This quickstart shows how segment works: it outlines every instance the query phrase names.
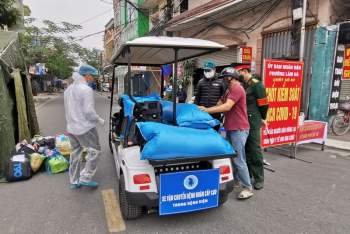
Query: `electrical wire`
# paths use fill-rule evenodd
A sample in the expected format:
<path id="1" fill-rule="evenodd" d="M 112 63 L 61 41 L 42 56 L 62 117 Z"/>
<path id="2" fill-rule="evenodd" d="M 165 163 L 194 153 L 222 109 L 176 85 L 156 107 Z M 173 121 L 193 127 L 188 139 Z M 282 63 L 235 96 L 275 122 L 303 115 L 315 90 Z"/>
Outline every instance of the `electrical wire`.
<path id="1" fill-rule="evenodd" d="M 95 19 L 108 13 L 112 10 L 114 9 L 112 8 L 110 9 L 109 9 L 96 15 L 91 17 L 87 19 L 82 21 L 82 22 L 79 23 L 79 25 L 83 24 Z"/>
<path id="2" fill-rule="evenodd" d="M 154 26 L 153 27 L 149 33 L 147 34 L 155 33 L 159 30 L 163 28 L 161 27 L 164 27 L 166 22 L 163 22 L 162 19 L 163 18 L 165 17 L 166 13 L 165 9 L 162 14 L 159 18 L 160 19 L 158 23 Z"/>
<path id="3" fill-rule="evenodd" d="M 250 11 L 253 9 L 257 9 L 256 8 L 261 6 L 264 5 L 269 2 L 274 2 L 279 1 L 281 0 L 271 0 L 269 1 L 265 1 L 261 2 L 258 4 L 245 9 L 242 11 L 237 15 L 234 16 L 236 17 L 240 16 Z M 218 15 L 216 15 L 217 17 L 215 18 L 208 17 L 207 20 L 203 21 L 203 22 L 196 25 L 197 26 L 202 26 L 204 24 L 213 23 L 217 23 L 217 22 Z M 238 31 L 246 30 L 248 29 L 243 27 L 239 27 L 237 28 L 230 28 L 231 30 Z M 220 15 L 221 15 L 220 18 L 224 18 L 228 16 L 229 14 L 233 14 L 231 13 L 227 13 L 227 12 L 223 14 L 218 14 Z"/>
<path id="4" fill-rule="evenodd" d="M 107 4 L 112 4 L 113 6 L 113 2 L 110 2 L 106 0 L 101 0 L 99 1 Z"/>
<path id="5" fill-rule="evenodd" d="M 105 32 L 105 30 L 101 31 L 93 33 L 83 36 L 80 37 L 72 41 L 73 42 L 80 41 L 89 37 L 97 35 Z"/>
<path id="6" fill-rule="evenodd" d="M 260 26 L 273 11 L 278 4 L 282 1 L 280 0 L 272 0 L 268 2 L 273 2 L 272 3 L 264 13 L 264 14 L 260 16 L 257 20 L 248 27 L 241 27 L 235 28 L 229 27 L 219 22 L 217 22 L 216 18 L 210 18 L 204 22 L 197 25 L 195 26 L 202 26 L 200 25 L 211 23 L 209 26 L 202 30 L 205 30 L 203 31 L 209 30 L 210 27 L 217 25 L 227 30 L 232 31 L 240 32 L 245 34 L 248 39 L 249 37 L 248 33 L 249 33 L 255 30 Z M 246 9 L 235 16 L 236 17 L 240 16 L 251 10 L 266 4 L 267 3 L 266 1 L 260 3 L 259 4 Z M 192 35 L 193 36 L 197 35 L 200 33 L 204 33 L 201 31 Z M 225 16 L 220 17 L 224 19 Z"/>

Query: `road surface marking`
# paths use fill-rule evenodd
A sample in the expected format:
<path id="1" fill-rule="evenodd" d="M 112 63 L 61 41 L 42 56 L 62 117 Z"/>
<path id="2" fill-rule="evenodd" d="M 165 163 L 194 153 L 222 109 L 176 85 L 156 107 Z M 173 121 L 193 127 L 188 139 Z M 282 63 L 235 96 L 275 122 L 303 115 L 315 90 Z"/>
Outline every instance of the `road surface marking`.
<path id="1" fill-rule="evenodd" d="M 109 232 L 113 233 L 114 232 L 118 232 L 123 231 L 126 229 L 125 224 L 120 211 L 119 203 L 117 203 L 116 195 L 113 189 L 108 189 L 106 190 L 102 190 L 103 201 L 104 203 L 107 222 Z"/>

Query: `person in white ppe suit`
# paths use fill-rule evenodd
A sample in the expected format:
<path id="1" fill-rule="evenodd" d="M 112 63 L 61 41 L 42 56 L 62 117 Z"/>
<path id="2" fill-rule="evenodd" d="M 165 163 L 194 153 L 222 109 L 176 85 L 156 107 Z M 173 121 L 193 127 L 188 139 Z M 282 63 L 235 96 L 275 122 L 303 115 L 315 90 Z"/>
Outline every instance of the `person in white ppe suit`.
<path id="1" fill-rule="evenodd" d="M 66 121 L 72 150 L 70 157 L 69 177 L 70 179 L 70 188 L 75 189 L 81 186 L 92 187 L 94 188 L 98 186 L 98 183 L 92 180 L 97 168 L 97 161 L 101 150 L 98 133 L 96 128 L 97 124 L 104 125 L 104 120 L 96 113 L 95 108 L 94 93 L 92 89 L 88 84 L 94 80 L 94 76 L 98 76 L 98 71 L 93 67 L 89 65 L 81 65 L 78 72 L 73 73 L 74 82 L 70 85 L 64 93 L 64 101 Z M 82 155 L 84 148 L 87 150 L 86 163 L 84 168 L 82 164 Z"/>

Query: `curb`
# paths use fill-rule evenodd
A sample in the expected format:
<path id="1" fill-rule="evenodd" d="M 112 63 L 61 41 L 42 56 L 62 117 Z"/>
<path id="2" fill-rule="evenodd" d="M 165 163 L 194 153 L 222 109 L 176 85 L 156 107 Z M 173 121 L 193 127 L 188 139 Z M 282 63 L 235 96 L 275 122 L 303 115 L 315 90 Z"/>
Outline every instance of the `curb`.
<path id="1" fill-rule="evenodd" d="M 56 96 L 47 98 L 49 100 L 46 100 L 43 102 L 39 104 L 38 103 L 36 107 L 35 107 L 38 111 L 40 109 L 45 105 L 59 97 L 61 96 L 59 95 Z"/>
<path id="2" fill-rule="evenodd" d="M 327 139 L 325 145 L 326 146 L 332 148 L 343 150 L 350 151 L 350 143 L 345 141 L 336 140 L 332 139 Z"/>
<path id="3" fill-rule="evenodd" d="M 98 92 L 96 91 L 95 93 L 100 96 L 109 100 L 110 100 L 110 95 L 109 94 L 111 93 L 108 93 L 108 95 L 103 94 L 105 93 Z"/>

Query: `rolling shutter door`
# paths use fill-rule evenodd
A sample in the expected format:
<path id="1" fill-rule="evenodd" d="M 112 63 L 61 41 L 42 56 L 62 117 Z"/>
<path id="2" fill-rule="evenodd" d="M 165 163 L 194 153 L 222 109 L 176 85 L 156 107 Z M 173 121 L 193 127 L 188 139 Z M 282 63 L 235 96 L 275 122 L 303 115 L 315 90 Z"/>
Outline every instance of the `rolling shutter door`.
<path id="1" fill-rule="evenodd" d="M 341 82 L 340 96 L 340 100 L 343 101 L 348 100 L 346 99 L 350 98 L 350 80 L 344 80 L 344 78 Z"/>
<path id="2" fill-rule="evenodd" d="M 238 57 L 237 48 L 236 46 L 232 47 L 229 47 L 229 49 L 212 53 L 207 55 L 201 56 L 197 58 L 196 67 L 201 68 L 203 65 L 205 61 L 210 60 L 214 61 L 217 67 L 218 66 L 222 66 L 229 65 L 238 61 Z"/>

